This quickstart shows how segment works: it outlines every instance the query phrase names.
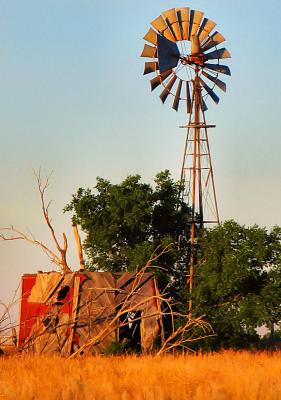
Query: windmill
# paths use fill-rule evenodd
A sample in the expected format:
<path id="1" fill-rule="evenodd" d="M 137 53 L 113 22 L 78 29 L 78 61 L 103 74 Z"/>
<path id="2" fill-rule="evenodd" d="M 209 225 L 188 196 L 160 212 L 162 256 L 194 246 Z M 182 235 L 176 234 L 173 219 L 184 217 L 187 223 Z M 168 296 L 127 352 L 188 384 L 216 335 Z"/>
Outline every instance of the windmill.
<path id="1" fill-rule="evenodd" d="M 176 111 L 183 105 L 188 117 L 187 125 L 182 126 L 186 131 L 181 172 L 181 198 L 191 207 L 190 240 L 189 276 L 189 293 L 192 293 L 195 261 L 196 227 L 203 228 L 205 224 L 212 224 L 219 223 L 219 216 L 212 163 L 208 135 L 208 129 L 216 126 L 207 124 L 205 114 L 208 108 L 206 102 L 209 98 L 218 105 L 219 98 L 214 89 L 226 90 L 226 84 L 220 79 L 221 75 L 231 75 L 229 67 L 221 64 L 221 60 L 232 57 L 225 47 L 218 48 L 226 40 L 218 31 L 214 31 L 216 23 L 205 17 L 203 12 L 184 7 L 182 8 L 173 8 L 165 11 L 151 22 L 151 27 L 143 38 L 147 42 L 140 56 L 151 59 L 145 62 L 144 75 L 152 73 L 156 75 L 150 81 L 151 91 L 161 88 L 160 97 L 163 104 L 170 97 L 172 101 L 172 108 Z M 189 310 L 191 314 L 193 300 L 189 300 Z"/>

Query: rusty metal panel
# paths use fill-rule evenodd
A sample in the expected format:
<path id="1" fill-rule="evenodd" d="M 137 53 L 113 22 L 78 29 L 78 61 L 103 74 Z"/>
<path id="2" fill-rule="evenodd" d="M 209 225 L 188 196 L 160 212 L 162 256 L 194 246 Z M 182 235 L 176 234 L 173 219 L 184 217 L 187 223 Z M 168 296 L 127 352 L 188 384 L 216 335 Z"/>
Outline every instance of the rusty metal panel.
<path id="1" fill-rule="evenodd" d="M 98 354 L 106 350 L 106 349 L 112 341 L 116 339 L 116 328 L 117 324 L 112 322 L 116 312 L 115 293 L 115 280 L 113 276 L 110 272 L 87 272 L 84 274 L 87 278 L 81 286 L 78 309 L 78 313 L 74 336 L 76 340 L 75 346 L 80 347 L 89 341 L 99 337 L 99 339 L 92 345 L 85 347 L 84 352 L 86 354 Z"/>
<path id="2" fill-rule="evenodd" d="M 60 286 L 67 286 L 72 287 L 74 278 L 74 273 L 62 274 L 58 272 L 52 272 L 48 273 L 38 273 L 36 276 L 36 282 L 32 289 L 29 297 L 28 298 L 28 302 L 33 303 L 43 303 L 52 302 L 52 298 L 56 290 Z"/>
<path id="3" fill-rule="evenodd" d="M 54 324 L 50 324 L 46 328 L 46 319 L 40 315 L 33 326 L 28 339 L 28 344 L 25 349 L 26 352 L 33 352 L 38 354 L 49 353 L 57 353 L 63 355 L 68 355 L 68 347 L 67 336 L 70 320 L 69 315 L 65 313 L 59 313 L 57 314 L 55 309 L 52 308 L 53 314 L 49 313 L 48 316 L 49 321 L 51 322 L 53 317 Z"/>
<path id="4" fill-rule="evenodd" d="M 28 290 L 25 297 L 21 299 L 23 312 L 21 312 L 20 320 L 21 334 L 19 346 L 24 352 L 48 353 L 52 352 L 67 355 L 69 351 L 68 338 L 69 329 L 72 322 L 71 317 L 73 310 L 73 302 L 74 290 L 73 285 L 75 273 L 70 273 L 64 274 L 52 272 L 53 273 L 40 273 L 29 278 Z"/>
<path id="5" fill-rule="evenodd" d="M 153 274 L 147 273 L 142 273 L 138 274 L 134 273 L 126 272 L 117 280 L 116 285 L 117 292 L 115 300 L 117 304 L 119 304 L 123 302 L 129 294 L 130 297 L 135 294 L 138 290 L 142 290 L 142 286 L 149 280 L 153 277 Z"/>

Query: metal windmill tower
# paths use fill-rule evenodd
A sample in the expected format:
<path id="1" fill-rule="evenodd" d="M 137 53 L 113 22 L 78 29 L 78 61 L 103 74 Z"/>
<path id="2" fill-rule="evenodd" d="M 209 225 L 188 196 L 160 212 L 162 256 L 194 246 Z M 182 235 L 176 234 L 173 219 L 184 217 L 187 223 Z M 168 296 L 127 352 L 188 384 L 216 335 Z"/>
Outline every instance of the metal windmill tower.
<path id="1" fill-rule="evenodd" d="M 216 23 L 204 17 L 204 12 L 182 8 L 172 8 L 164 12 L 151 22 L 151 27 L 144 37 L 146 42 L 141 57 L 149 58 L 150 61 L 145 62 L 144 74 L 154 73 L 155 77 L 150 82 L 152 91 L 161 87 L 160 99 L 164 104 L 168 97 L 172 98 L 172 108 L 177 111 L 181 103 L 184 107 L 188 116 L 187 124 L 183 127 L 186 131 L 186 135 L 181 172 L 181 197 L 191 208 L 189 274 L 189 292 L 192 293 L 194 272 L 196 235 L 197 227 L 203 228 L 205 224 L 219 223 L 219 216 L 210 149 L 207 129 L 216 127 L 206 122 L 205 113 L 207 109 L 206 101 L 209 97 L 218 105 L 219 98 L 213 89 L 218 88 L 226 92 L 226 84 L 219 79 L 220 74 L 231 75 L 230 70 L 227 66 L 221 64 L 221 60 L 232 57 L 225 48 L 217 48 L 226 40 L 220 33 L 214 30 Z M 189 300 L 189 308 L 190 314 L 192 309 L 192 300 Z"/>

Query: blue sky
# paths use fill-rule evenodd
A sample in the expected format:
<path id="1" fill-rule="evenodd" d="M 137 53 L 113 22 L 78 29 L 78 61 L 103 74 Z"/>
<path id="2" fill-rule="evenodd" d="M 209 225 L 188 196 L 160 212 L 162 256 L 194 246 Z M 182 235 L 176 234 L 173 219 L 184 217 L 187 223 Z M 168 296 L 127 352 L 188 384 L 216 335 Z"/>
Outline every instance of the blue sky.
<path id="1" fill-rule="evenodd" d="M 156 93 L 150 93 L 149 78 L 142 75 L 144 60 L 139 57 L 143 47 L 143 37 L 149 27 L 149 22 L 166 9 L 185 6 L 204 11 L 207 17 L 217 22 L 217 28 L 227 39 L 226 45 L 233 57 L 228 64 L 232 71 L 227 93 L 222 95 L 220 105 L 209 104 L 207 120 L 218 127 L 210 132 L 210 139 L 220 213 L 223 220 L 231 218 L 248 225 L 256 223 L 263 226 L 281 225 L 280 202 L 281 198 L 280 121 L 281 68 L 280 36 L 281 4 L 279 0 L 261 1 L 244 0 L 226 1 L 220 0 L 176 1 L 164 0 L 112 1 L 67 0 L 26 1 L 1 0 L 0 5 L 0 120 L 1 138 L 0 161 L 1 197 L 0 226 L 12 224 L 20 228 L 30 230 L 37 238 L 49 242 L 49 236 L 40 213 L 40 207 L 32 169 L 41 166 L 46 173 L 54 169 L 49 195 L 53 200 L 51 211 L 58 232 L 66 231 L 70 241 L 70 262 L 75 268 L 77 264 L 70 226 L 70 216 L 62 215 L 61 210 L 79 186 L 94 187 L 96 175 L 106 177 L 117 183 L 128 174 L 139 173 L 149 182 L 158 171 L 169 168 L 175 178 L 179 177 L 183 146 L 184 134 L 178 127 L 186 122 L 185 112 L 176 113 L 167 105 L 163 106 Z M 0 269 L 3 297 L 7 297 L 16 286 L 22 273 L 52 268 L 40 252 L 23 243 L 0 243 L 1 261 Z"/>

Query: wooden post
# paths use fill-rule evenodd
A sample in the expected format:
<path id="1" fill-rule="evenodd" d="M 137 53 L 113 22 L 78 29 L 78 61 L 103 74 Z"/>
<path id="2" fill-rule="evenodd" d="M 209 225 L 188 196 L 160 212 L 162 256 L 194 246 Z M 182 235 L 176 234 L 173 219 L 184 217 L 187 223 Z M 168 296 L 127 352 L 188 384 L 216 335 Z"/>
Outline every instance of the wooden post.
<path id="1" fill-rule="evenodd" d="M 80 266 L 80 270 L 84 270 L 85 268 L 85 264 L 83 256 L 83 252 L 80 235 L 79 234 L 78 229 L 76 224 L 72 224 L 73 228 L 74 235 L 76 242 L 78 253 L 79 260 Z"/>
<path id="2" fill-rule="evenodd" d="M 71 354 L 74 332 L 76 321 L 78 305 L 79 294 L 80 282 L 80 276 L 75 276 L 74 281 L 73 301 L 72 302 L 72 312 L 70 318 L 70 325 L 69 323 L 70 332 L 67 345 L 66 354 L 69 355 Z"/>

